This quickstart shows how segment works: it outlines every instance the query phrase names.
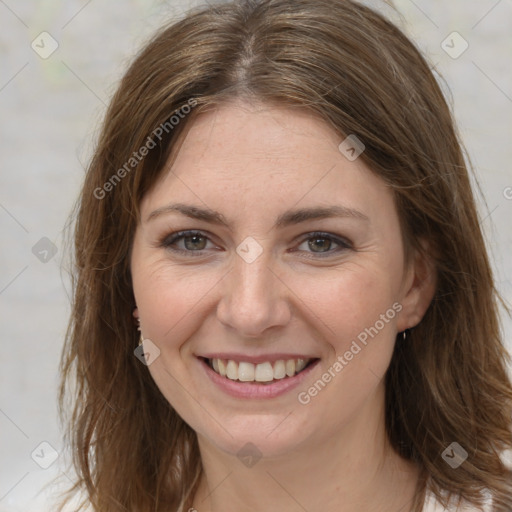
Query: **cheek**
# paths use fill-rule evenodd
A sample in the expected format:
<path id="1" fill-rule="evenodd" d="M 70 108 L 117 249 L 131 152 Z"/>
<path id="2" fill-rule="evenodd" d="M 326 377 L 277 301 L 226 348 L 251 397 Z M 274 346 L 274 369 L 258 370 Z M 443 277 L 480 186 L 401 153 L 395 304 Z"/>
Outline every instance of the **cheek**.
<path id="1" fill-rule="evenodd" d="M 379 268 L 359 267 L 352 266 L 336 272 L 334 276 L 329 272 L 323 277 L 318 277 L 304 283 L 303 294 L 303 299 L 309 303 L 314 312 L 322 321 L 336 351 L 343 350 L 346 344 L 377 322 L 378 329 L 386 331 L 393 325 L 396 311 L 392 308 L 396 295 L 390 276 L 392 272 L 383 271 Z M 385 316 L 385 327 L 382 326 L 381 315 Z"/>
<path id="2" fill-rule="evenodd" d="M 160 346 L 164 346 L 166 350 L 179 350 L 180 346 L 187 338 L 195 317 L 203 308 L 209 293 L 213 291 L 215 286 L 219 281 L 219 276 L 217 272 L 192 272 L 188 269 L 171 265 L 167 262 L 160 262 L 147 265 L 133 278 L 135 295 L 141 319 L 141 323 L 144 336 L 151 339 Z"/>
<path id="3" fill-rule="evenodd" d="M 139 273 L 135 272 L 133 278 L 134 291 L 141 320 L 142 332 L 145 338 L 149 339 L 159 347 L 160 354 L 148 368 L 153 379 L 162 393 L 177 412 L 198 430 L 202 424 L 193 419 L 203 414 L 201 407 L 195 408 L 201 401 L 190 397 L 196 395 L 190 381 L 189 365 L 191 356 L 187 342 L 201 326 L 208 313 L 204 308 L 208 301 L 209 293 L 213 293 L 219 281 L 219 275 L 215 272 L 196 272 L 170 265 L 166 262 L 158 262 L 139 269 Z"/>
<path id="4" fill-rule="evenodd" d="M 312 407 L 329 408 L 329 403 L 338 403 L 344 412 L 340 414 L 340 408 L 333 408 L 333 424 L 343 423 L 350 414 L 356 411 L 366 399 L 379 385 L 389 365 L 395 344 L 396 318 L 401 306 L 396 300 L 392 269 L 367 265 L 363 267 L 348 267 L 338 273 L 334 279 L 316 280 L 315 286 L 309 288 L 310 303 L 316 316 L 323 321 L 322 337 L 329 350 L 329 356 L 322 364 L 323 375 L 328 382 L 325 389 L 320 386 L 316 389 L 302 390 L 317 404 Z"/>
<path id="5" fill-rule="evenodd" d="M 295 304 L 299 321 L 305 321 L 316 328 L 338 354 L 346 351 L 354 339 L 379 322 L 377 329 L 386 331 L 395 323 L 391 320 L 381 329 L 380 316 L 390 309 L 393 303 L 393 288 L 388 277 L 391 273 L 370 266 L 348 265 L 337 270 L 330 268 L 308 273 L 288 270 L 278 276 L 294 291 L 285 300 Z M 213 315 L 218 302 L 222 299 L 218 287 L 222 287 L 223 272 L 213 268 L 191 271 L 192 267 L 173 265 L 161 260 L 141 266 L 133 273 L 134 291 L 142 322 L 143 335 L 168 351 L 179 351 L 181 347 L 206 320 L 209 314 Z"/>
<path id="6" fill-rule="evenodd" d="M 392 357 L 395 341 L 395 325 L 397 314 L 401 309 L 401 305 L 395 301 L 396 294 L 391 279 L 379 270 L 370 271 L 368 267 L 337 273 L 337 279 L 315 280 L 315 286 L 309 287 L 309 304 L 312 311 L 321 322 L 316 321 L 316 325 L 322 325 L 322 341 L 328 345 L 330 355 L 322 364 L 319 379 L 298 390 L 298 398 L 303 410 L 304 430 L 309 428 L 331 435 L 339 429 L 368 402 L 369 398 L 383 392 L 382 381 Z M 316 416 L 322 416 L 323 420 L 320 428 L 316 423 Z"/>

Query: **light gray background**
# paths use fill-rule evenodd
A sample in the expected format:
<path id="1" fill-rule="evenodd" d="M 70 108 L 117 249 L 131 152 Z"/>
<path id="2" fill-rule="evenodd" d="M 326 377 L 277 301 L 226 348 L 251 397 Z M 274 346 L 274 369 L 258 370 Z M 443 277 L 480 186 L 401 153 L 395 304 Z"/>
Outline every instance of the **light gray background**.
<path id="1" fill-rule="evenodd" d="M 146 0 L 34 1 L 0 0 L 0 218 L 1 240 L 0 267 L 0 298 L 2 349 L 0 380 L 0 512 L 53 510 L 49 498 L 57 486 L 41 491 L 42 486 L 63 471 L 62 433 L 58 425 L 56 413 L 57 368 L 69 311 L 66 278 L 60 274 L 64 249 L 62 235 L 63 227 L 78 192 L 97 128 L 116 83 L 133 54 L 162 22 L 199 2 Z M 512 303 L 512 237 L 510 228 L 512 208 L 512 139 L 512 66 L 512 1 L 418 0 L 397 0 L 395 4 L 403 17 L 391 16 L 404 28 L 447 80 L 443 87 L 450 99 L 464 140 L 477 172 L 487 204 L 479 202 L 499 287 L 507 302 Z M 40 468 L 30 455 L 42 441 L 51 444 L 61 456 L 47 469 Z M 48 31 L 60 46 L 49 58 L 43 60 L 30 46 L 42 31 Z M 440 46 L 454 30 L 470 45 L 462 55 L 454 60 Z M 45 236 L 56 246 L 58 253 L 44 264 L 32 251 L 33 246 Z M 50 450 L 44 446 L 34 453 L 35 460 L 48 461 Z M 454 52 L 462 48 L 456 36 L 446 40 Z M 508 343 L 511 348 L 511 321 L 504 319 Z M 371 2 L 383 9 L 383 2 Z"/>

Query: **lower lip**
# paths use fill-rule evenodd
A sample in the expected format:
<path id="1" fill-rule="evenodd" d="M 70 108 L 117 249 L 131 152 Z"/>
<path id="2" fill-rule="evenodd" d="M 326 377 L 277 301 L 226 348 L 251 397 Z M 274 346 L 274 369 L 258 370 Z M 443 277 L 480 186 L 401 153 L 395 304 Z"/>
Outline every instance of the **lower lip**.
<path id="1" fill-rule="evenodd" d="M 297 387 L 310 373 L 316 366 L 319 360 L 317 359 L 301 372 L 292 377 L 287 377 L 268 384 L 253 382 L 246 382 L 234 381 L 218 374 L 212 369 L 204 359 L 199 359 L 208 376 L 212 382 L 228 395 L 238 398 L 267 399 L 277 397 L 286 393 Z"/>

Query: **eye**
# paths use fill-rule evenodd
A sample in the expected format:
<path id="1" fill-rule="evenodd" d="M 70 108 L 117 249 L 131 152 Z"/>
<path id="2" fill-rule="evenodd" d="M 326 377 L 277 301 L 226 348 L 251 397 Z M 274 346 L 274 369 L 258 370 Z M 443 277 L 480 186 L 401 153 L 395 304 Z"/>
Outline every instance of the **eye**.
<path id="1" fill-rule="evenodd" d="M 169 234 L 160 242 L 159 246 L 171 251 L 188 255 L 199 256 L 208 249 L 207 244 L 212 242 L 207 235 L 200 231 L 194 231 L 189 230 Z M 315 256 L 307 256 L 308 258 L 315 257 L 327 257 L 341 252 L 353 248 L 352 244 L 348 241 L 338 236 L 322 232 L 309 233 L 301 243 L 298 250 L 302 252 L 308 252 Z M 307 244 L 307 249 L 300 249 L 301 246 Z M 333 249 L 333 244 L 338 247 Z"/>
<path id="2" fill-rule="evenodd" d="M 320 232 L 313 233 L 310 233 L 308 237 L 299 245 L 299 248 L 305 244 L 310 251 L 305 250 L 316 255 L 314 256 L 323 257 L 330 256 L 348 249 L 352 249 L 352 245 L 350 242 L 332 234 Z M 332 250 L 331 249 L 334 243 L 337 247 L 336 249 Z"/>
<path id="3" fill-rule="evenodd" d="M 173 233 L 167 236 L 161 241 L 160 246 L 175 252 L 188 253 L 200 253 L 207 249 L 207 242 L 211 240 L 203 233 L 198 231 L 180 231 L 182 232 Z M 182 247 L 177 247 L 180 243 Z"/>

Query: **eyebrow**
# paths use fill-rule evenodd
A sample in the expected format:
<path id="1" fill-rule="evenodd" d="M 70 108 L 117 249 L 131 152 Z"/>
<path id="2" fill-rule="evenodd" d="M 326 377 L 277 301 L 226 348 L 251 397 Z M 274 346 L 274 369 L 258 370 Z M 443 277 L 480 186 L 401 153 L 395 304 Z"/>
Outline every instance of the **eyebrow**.
<path id="1" fill-rule="evenodd" d="M 369 222 L 369 218 L 363 213 L 358 210 L 338 205 L 331 206 L 325 206 L 302 208 L 285 212 L 279 216 L 273 228 L 281 228 L 286 226 L 295 225 L 303 222 L 334 217 L 343 218 L 352 218 Z M 145 222 L 147 222 L 164 214 L 173 213 L 178 213 L 191 218 L 201 220 L 212 224 L 221 225 L 229 228 L 229 224 L 223 215 L 216 211 L 206 208 L 180 203 L 172 203 L 159 208 L 150 213 Z"/>

